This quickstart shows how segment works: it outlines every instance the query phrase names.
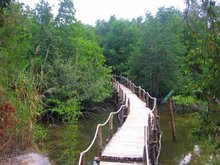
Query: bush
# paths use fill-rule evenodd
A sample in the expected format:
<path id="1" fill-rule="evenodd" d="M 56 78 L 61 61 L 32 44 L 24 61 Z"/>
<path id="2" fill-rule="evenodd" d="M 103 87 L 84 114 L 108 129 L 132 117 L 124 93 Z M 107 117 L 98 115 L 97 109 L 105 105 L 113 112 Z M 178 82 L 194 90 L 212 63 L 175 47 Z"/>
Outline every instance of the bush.
<path id="1" fill-rule="evenodd" d="M 197 102 L 198 102 L 197 99 L 191 96 L 190 96 L 176 95 L 178 96 L 173 96 L 172 98 L 175 102 L 175 103 L 179 105 L 190 106 Z"/>
<path id="2" fill-rule="evenodd" d="M 79 101 L 75 98 L 72 98 L 64 102 L 60 102 L 57 108 L 53 108 L 52 111 L 57 113 L 61 116 L 63 121 L 65 122 L 74 121 L 81 115 L 80 109 L 80 105 Z"/>

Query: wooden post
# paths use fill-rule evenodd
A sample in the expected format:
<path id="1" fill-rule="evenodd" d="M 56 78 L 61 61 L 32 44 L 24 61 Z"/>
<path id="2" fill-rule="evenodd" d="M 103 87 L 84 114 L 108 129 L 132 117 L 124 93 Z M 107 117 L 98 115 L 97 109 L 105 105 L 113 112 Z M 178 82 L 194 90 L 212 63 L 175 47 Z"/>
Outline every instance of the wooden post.
<path id="1" fill-rule="evenodd" d="M 148 150 L 148 146 L 147 148 L 148 144 L 148 127 L 146 126 L 144 126 L 144 144 L 143 159 L 143 165 L 147 165 L 147 159 L 148 155 L 145 154 L 149 153 L 145 150 Z"/>
<path id="2" fill-rule="evenodd" d="M 157 135 L 158 131 L 159 130 L 155 129 L 153 130 L 154 142 L 156 142 L 156 144 L 154 146 L 155 152 L 154 150 L 156 156 L 158 153 L 158 133 Z"/>
<path id="3" fill-rule="evenodd" d="M 120 125 L 121 127 L 123 125 L 124 119 L 124 109 L 126 108 L 122 108 L 121 112 Z"/>
<path id="4" fill-rule="evenodd" d="M 122 90 L 119 84 L 119 97 L 120 101 L 124 101 L 121 99 L 123 99 L 123 95 Z"/>
<path id="5" fill-rule="evenodd" d="M 157 111 L 157 101 L 155 99 L 154 102 L 153 107 L 155 103 L 155 108 L 153 113 L 155 118 L 155 128 L 156 126 L 156 117 L 158 116 Z"/>
<path id="6" fill-rule="evenodd" d="M 146 151 L 146 145 L 144 145 L 143 154 L 143 165 L 147 165 Z"/>
<path id="7" fill-rule="evenodd" d="M 117 91 L 119 94 L 120 86 L 119 82 L 117 82 L 117 83 Z"/>
<path id="8" fill-rule="evenodd" d="M 144 127 L 144 145 L 147 144 L 147 138 L 148 140 L 147 135 L 147 128 L 149 127 L 145 126 Z"/>
<path id="9" fill-rule="evenodd" d="M 118 91 L 118 96 L 119 100 L 121 99 L 120 92 L 120 85 L 118 85 L 118 89 L 117 93 Z M 120 102 L 121 101 L 119 101 L 119 102 Z"/>
<path id="10" fill-rule="evenodd" d="M 155 149 L 153 142 L 154 141 L 153 128 L 152 124 L 151 115 L 149 115 L 148 120 L 149 135 L 149 141 L 148 141 L 150 149 L 149 151 L 151 163 L 152 164 L 154 165 L 155 163 L 155 151 L 154 153 Z"/>
<path id="11" fill-rule="evenodd" d="M 127 115 L 131 114 L 130 113 L 130 99 L 128 99 L 128 108 Z"/>
<path id="12" fill-rule="evenodd" d="M 148 128 L 149 132 L 148 139 L 148 143 L 151 143 L 152 139 L 152 123 L 151 116 L 149 113 L 148 118 Z"/>
<path id="13" fill-rule="evenodd" d="M 135 93 L 134 84 L 133 82 L 132 85 L 132 92 Z"/>
<path id="14" fill-rule="evenodd" d="M 126 77 L 126 87 L 128 87 L 128 79 Z"/>
<path id="15" fill-rule="evenodd" d="M 102 134 L 102 128 L 103 127 L 99 126 L 98 135 L 98 155 L 100 159 L 101 157 L 103 145 Z"/>
<path id="16" fill-rule="evenodd" d="M 173 100 L 169 99 L 169 103 L 170 115 L 171 124 L 172 134 L 173 140 L 175 143 L 176 139 L 176 135 L 175 124 L 173 110 L 172 101 Z"/>
<path id="17" fill-rule="evenodd" d="M 126 82 L 124 77 L 123 76 L 123 80 L 122 84 L 125 86 L 126 86 Z"/>
<path id="18" fill-rule="evenodd" d="M 143 93 L 142 97 L 144 102 L 146 102 L 146 92 L 143 91 Z"/>
<path id="19" fill-rule="evenodd" d="M 138 94 L 140 99 L 143 100 L 142 98 L 141 91 L 141 86 L 139 86 L 139 89 Z"/>
<path id="20" fill-rule="evenodd" d="M 85 157 L 84 153 L 82 156 L 82 160 L 80 165 L 86 165 Z"/>
<path id="21" fill-rule="evenodd" d="M 124 92 L 124 98 L 123 103 L 125 106 L 127 99 L 126 92 L 125 94 Z"/>
<path id="22" fill-rule="evenodd" d="M 147 92 L 146 94 L 146 107 L 150 108 L 149 107 L 149 97 Z"/>
<path id="23" fill-rule="evenodd" d="M 113 115 L 111 115 L 109 122 L 109 140 L 112 138 L 113 134 Z"/>

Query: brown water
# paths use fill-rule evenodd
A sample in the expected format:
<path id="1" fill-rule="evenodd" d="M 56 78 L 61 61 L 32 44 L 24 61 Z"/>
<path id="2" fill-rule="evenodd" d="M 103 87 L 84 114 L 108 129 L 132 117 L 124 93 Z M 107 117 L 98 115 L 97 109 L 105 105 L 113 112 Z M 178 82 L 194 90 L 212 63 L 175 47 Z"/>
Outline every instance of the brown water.
<path id="1" fill-rule="evenodd" d="M 162 149 L 159 161 L 159 165 L 181 165 L 188 164 L 185 162 L 190 162 L 192 163 L 191 159 L 193 159 L 196 154 L 192 151 L 199 148 L 198 146 L 194 147 L 195 144 L 190 143 L 189 135 L 190 131 L 190 127 L 188 123 L 188 120 L 190 116 L 189 114 L 175 114 L 177 142 L 173 142 L 171 133 L 170 124 L 169 112 L 164 107 L 160 107 L 158 111 L 160 116 L 160 120 L 161 128 L 163 133 L 162 140 Z M 105 121 L 108 115 L 108 112 L 102 112 L 94 118 L 82 120 L 78 122 L 78 129 L 74 131 L 76 135 L 77 133 L 76 140 L 77 144 L 76 145 L 75 151 L 76 157 L 75 155 L 76 161 L 79 157 L 79 152 L 85 150 L 89 145 L 94 135 L 97 124 Z M 70 147 L 68 146 L 62 145 L 62 139 L 63 133 L 68 127 L 64 125 L 60 125 L 55 128 L 51 128 L 49 131 L 50 136 L 49 137 L 48 142 L 45 146 L 49 156 L 54 162 L 54 164 L 63 164 L 61 158 L 60 151 L 66 147 Z M 97 153 L 97 144 L 92 149 L 86 156 L 87 161 L 90 160 L 88 164 L 92 164 L 92 160 Z M 77 161 L 72 163 L 73 164 L 77 164 Z"/>

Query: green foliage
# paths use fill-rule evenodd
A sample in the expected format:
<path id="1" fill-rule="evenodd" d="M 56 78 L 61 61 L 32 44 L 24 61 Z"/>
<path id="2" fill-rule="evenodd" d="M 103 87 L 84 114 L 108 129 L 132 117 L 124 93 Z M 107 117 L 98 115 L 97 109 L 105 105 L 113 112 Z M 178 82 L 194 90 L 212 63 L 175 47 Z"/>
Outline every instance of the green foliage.
<path id="1" fill-rule="evenodd" d="M 212 137 L 214 140 L 216 129 L 216 128 L 213 118 L 213 112 L 210 110 L 206 109 L 202 109 L 197 112 L 194 113 L 193 117 L 194 121 L 193 130 L 193 135 L 194 135 L 200 140 L 204 138 Z"/>
<path id="2" fill-rule="evenodd" d="M 202 149 L 202 153 L 201 162 L 206 162 L 209 164 L 218 164 L 219 160 L 219 156 L 218 155 L 220 151 L 220 145 L 219 137 L 216 137 L 217 129 L 218 131 L 216 124 L 216 120 L 219 116 L 220 115 L 213 110 L 203 109 L 201 109 L 201 110 L 193 114 L 191 118 L 192 130 L 192 140 L 198 144 L 201 148 Z"/>
<path id="3" fill-rule="evenodd" d="M 17 109 L 14 115 L 16 122 L 16 138 L 21 140 L 20 148 L 24 148 L 33 144 L 35 140 L 39 142 L 45 139 L 46 134 L 42 128 L 35 124 L 38 117 L 48 111 L 53 111 L 62 116 L 64 122 L 70 123 L 75 131 L 75 122 L 83 108 L 103 101 L 110 96 L 112 91 L 111 76 L 111 71 L 117 74 L 127 75 L 138 84 L 143 86 L 147 91 L 156 96 L 162 96 L 172 89 L 190 97 L 183 97 L 179 95 L 173 98 L 178 104 L 190 105 L 196 102 L 193 91 L 201 91 L 203 99 L 210 103 L 211 98 L 220 96 L 219 79 L 220 75 L 219 54 L 220 37 L 219 24 L 219 4 L 209 0 L 199 2 L 187 0 L 188 7 L 185 13 L 186 26 L 182 21 L 183 17 L 181 12 L 173 8 L 160 8 L 155 17 L 147 13 L 145 19 L 139 17 L 130 21 L 117 18 L 113 16 L 107 21 L 98 21 L 95 27 L 84 25 L 76 20 L 74 5 L 71 0 L 61 0 L 58 15 L 54 18 L 51 12 L 51 6 L 46 1 L 41 0 L 34 10 L 23 8 L 20 4 L 13 2 L 9 5 L 9 1 L 0 1 L 0 9 L 0 106 L 6 100 Z M 213 112 L 208 107 L 208 110 L 202 110 L 195 114 L 195 133 L 201 137 L 214 137 L 217 122 L 213 122 Z M 65 135 L 66 141 L 72 146 L 61 156 L 64 160 L 69 159 L 74 154 L 75 144 L 73 140 L 77 134 L 69 130 Z"/>
<path id="4" fill-rule="evenodd" d="M 3 8 L 8 7 L 13 0 L 1 0 L 0 3 L 0 8 Z"/>
<path id="5" fill-rule="evenodd" d="M 208 102 L 209 97 L 214 97 L 212 96 L 219 97 L 220 96 L 219 79 L 220 74 L 219 55 L 219 47 L 220 39 L 219 35 L 220 30 L 219 25 L 219 14 L 220 9 L 219 4 L 214 1 L 207 0 L 205 1 L 188 1 L 188 4 L 190 4 L 186 13 L 186 19 L 189 29 L 190 27 L 188 39 L 189 49 L 187 57 L 187 65 L 189 72 L 192 77 L 193 81 L 193 90 L 202 90 L 204 95 Z"/>
<path id="6" fill-rule="evenodd" d="M 160 9 L 155 17 L 148 14 L 146 17 L 145 21 L 141 24 L 140 29 L 141 33 L 139 41 L 134 53 L 129 59 L 130 71 L 130 77 L 136 82 L 141 85 L 151 93 L 156 96 L 161 96 L 167 93 L 171 88 L 178 92 L 178 88 L 182 85 L 183 77 L 181 71 L 181 66 L 184 58 L 185 48 L 182 42 L 181 38 L 182 36 L 183 26 L 178 26 L 180 23 L 182 18 L 181 13 L 173 8 L 160 8 Z"/>
<path id="7" fill-rule="evenodd" d="M 52 109 L 52 111 L 56 112 L 62 117 L 63 121 L 69 122 L 67 121 L 73 121 L 78 118 L 81 114 L 80 110 L 80 106 L 78 100 L 74 98 L 72 98 L 64 102 L 59 103 L 58 106 L 58 107 Z"/>
<path id="8" fill-rule="evenodd" d="M 187 0 L 187 8 L 185 17 L 188 28 L 188 32 L 186 36 L 188 49 L 185 72 L 190 76 L 189 80 L 190 83 L 186 85 L 187 91 L 201 91 L 202 99 L 207 102 L 207 108 L 204 108 L 194 114 L 193 119 L 193 127 L 194 129 L 193 134 L 196 141 L 199 141 L 208 152 L 206 161 L 210 164 L 216 164 L 216 160 L 218 162 L 219 157 L 216 157 L 219 151 L 219 143 L 216 139 L 216 135 L 218 128 L 218 122 L 219 116 L 217 112 L 216 114 L 218 108 L 212 108 L 212 98 L 215 97 L 220 98 L 219 78 L 220 74 L 219 55 L 219 34 L 220 30 L 219 25 L 219 14 L 220 9 L 219 4 L 215 1 L 210 0 L 200 1 L 195 1 Z"/>
<path id="9" fill-rule="evenodd" d="M 51 23 L 53 16 L 51 12 L 52 9 L 48 2 L 47 2 L 44 0 L 40 0 L 40 1 L 37 5 L 35 10 L 34 10 L 36 18 L 36 20 L 39 24 L 44 25 L 49 25 L 47 24 Z"/>
<path id="10" fill-rule="evenodd" d="M 70 165 L 74 162 L 76 162 L 75 158 L 77 157 L 75 156 L 79 154 L 79 151 L 77 149 L 77 140 L 76 142 L 77 136 L 77 132 L 76 134 L 78 127 L 77 129 L 77 125 L 73 122 L 71 122 L 70 124 L 69 122 L 68 129 L 65 131 L 62 142 L 63 141 L 64 143 L 61 145 L 65 146 L 65 147 L 60 156 L 59 161 L 63 163 L 62 164 L 66 165 Z"/>
<path id="11" fill-rule="evenodd" d="M 119 19 L 119 20 L 112 16 L 109 20 L 108 22 L 104 21 L 97 21 L 96 28 L 98 34 L 100 39 L 100 43 L 104 49 L 104 54 L 106 58 L 107 62 L 106 60 L 107 65 L 112 66 L 113 68 L 114 74 L 123 75 L 127 75 L 129 67 L 128 63 L 128 59 L 131 55 L 134 50 L 138 37 L 138 28 L 136 23 L 135 22 L 131 22 L 127 20 Z"/>
<path id="12" fill-rule="evenodd" d="M 103 51 L 97 43 L 93 28 L 83 25 L 75 20 L 74 16 L 75 12 L 72 1 L 65 0 L 60 3 L 60 8 L 57 17 L 53 20 L 50 13 L 50 6 L 42 0 L 35 10 L 35 17 L 41 28 L 36 30 L 37 32 L 35 36 L 36 40 L 34 44 L 36 48 L 35 54 L 39 56 L 41 62 L 39 67 L 45 76 L 45 81 L 42 85 L 42 92 L 46 94 L 45 102 L 47 106 L 57 112 L 59 111 L 59 107 L 73 98 L 77 101 L 82 102 L 87 101 L 94 102 L 98 102 L 102 101 L 111 94 L 110 74 L 111 70 L 104 65 L 105 59 L 103 55 Z M 65 110 L 61 110 L 58 114 L 62 115 Z M 51 100 L 56 100 L 56 104 L 52 104 Z"/>
<path id="13" fill-rule="evenodd" d="M 73 83 L 76 82 L 79 84 L 79 87 L 74 87 L 76 88 L 78 93 L 80 93 L 79 99 L 82 100 L 91 100 L 94 102 L 99 102 L 103 101 L 103 99 L 109 96 L 111 89 L 112 91 L 111 82 L 111 78 L 110 74 L 112 70 L 108 67 L 103 66 L 105 61 L 105 59 L 103 55 L 103 51 L 95 41 L 90 39 L 84 39 L 84 38 L 80 36 L 76 38 L 72 38 L 72 40 L 76 48 L 76 52 L 74 64 L 74 68 L 75 74 Z"/>
<path id="14" fill-rule="evenodd" d="M 178 96 L 173 96 L 172 98 L 175 102 L 176 104 L 181 105 L 190 106 L 196 103 L 197 101 L 197 99 L 191 96 L 190 96 L 176 95 Z"/>
<path id="15" fill-rule="evenodd" d="M 76 21 L 74 17 L 75 12 L 72 1 L 66 0 L 62 1 L 57 19 L 54 20 L 50 6 L 46 1 L 41 0 L 34 10 L 28 8 L 24 8 L 20 3 L 12 3 L 9 7 L 1 10 L 5 14 L 0 16 L 4 23 L 0 28 L 0 99 L 0 106 L 6 100 L 16 108 L 14 115 L 16 122 L 16 130 L 11 136 L 16 143 L 13 149 L 26 149 L 27 147 L 34 146 L 35 142 L 40 143 L 45 139 L 46 135 L 45 131 L 36 122 L 39 117 L 49 110 L 57 112 L 62 118 L 64 122 L 75 122 L 78 117 L 81 113 L 82 102 L 100 102 L 110 95 L 112 90 L 111 79 L 111 69 L 105 66 L 105 59 L 102 48 L 98 44 L 94 28 L 82 24 Z M 0 120 L 1 125 L 4 120 Z M 72 139 L 76 135 L 72 135 Z"/>
<path id="16" fill-rule="evenodd" d="M 34 124 L 33 130 L 35 139 L 35 143 L 39 144 L 37 145 L 42 145 L 45 140 L 46 140 L 48 135 L 48 131 L 45 127 L 38 124 Z"/>
<path id="17" fill-rule="evenodd" d="M 64 25 L 64 26 L 69 25 L 75 22 L 76 21 L 75 16 L 75 12 L 74 5 L 72 1 L 73 0 L 62 0 L 64 1 L 60 1 L 59 7 L 60 6 L 58 13 L 58 14 L 55 19 L 56 24 L 59 26 Z"/>

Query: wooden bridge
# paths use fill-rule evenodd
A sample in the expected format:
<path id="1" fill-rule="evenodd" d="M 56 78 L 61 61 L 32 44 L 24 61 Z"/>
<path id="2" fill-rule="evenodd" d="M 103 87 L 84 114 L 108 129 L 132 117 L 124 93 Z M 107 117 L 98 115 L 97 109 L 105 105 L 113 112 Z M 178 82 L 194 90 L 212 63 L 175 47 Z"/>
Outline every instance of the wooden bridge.
<path id="1" fill-rule="evenodd" d="M 80 155 L 78 165 L 86 165 L 86 160 L 85 155 L 91 148 L 94 144 L 97 139 L 98 143 L 98 154 L 96 160 L 98 165 L 129 165 L 133 164 L 140 165 L 142 164 L 147 165 L 153 165 L 158 164 L 158 159 L 160 154 L 161 146 L 161 138 L 162 134 L 160 128 L 159 121 L 159 117 L 157 113 L 157 104 L 156 98 L 150 96 L 148 92 L 147 92 L 139 86 L 137 86 L 126 78 L 119 76 L 113 76 L 113 84 L 118 94 L 118 103 L 120 106 L 119 110 L 115 112 L 111 112 L 107 120 L 102 124 L 98 124 L 96 130 L 95 135 L 89 147 L 84 151 Z M 104 135 L 102 128 L 107 125 L 108 127 L 108 136 L 105 140 L 103 139 Z M 116 129 L 113 127 L 117 125 Z"/>

